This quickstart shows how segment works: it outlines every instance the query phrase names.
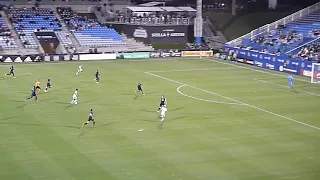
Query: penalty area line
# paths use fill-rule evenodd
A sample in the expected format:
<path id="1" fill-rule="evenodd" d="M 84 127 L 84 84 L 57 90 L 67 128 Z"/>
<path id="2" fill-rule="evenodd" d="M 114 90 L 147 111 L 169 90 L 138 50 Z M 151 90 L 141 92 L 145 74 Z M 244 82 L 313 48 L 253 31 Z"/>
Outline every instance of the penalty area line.
<path id="1" fill-rule="evenodd" d="M 144 73 L 162 79 L 172 82 L 173 82 L 177 84 L 187 86 L 201 91 L 206 92 L 210 94 L 216 95 L 238 103 L 241 104 L 245 105 L 252 108 L 269 114 L 285 119 L 302 125 L 315 129 L 320 130 L 320 127 L 315 126 L 299 121 L 282 115 L 266 110 L 259 107 L 242 102 L 235 99 L 230 98 L 213 92 L 192 86 L 178 81 L 161 76 L 148 72 L 146 72 Z"/>
<path id="2" fill-rule="evenodd" d="M 195 99 L 201 101 L 214 103 L 221 104 L 237 105 L 243 105 L 245 104 L 241 104 L 236 102 L 237 103 L 232 103 L 217 101 L 204 99 L 195 97 L 185 94 L 180 91 L 181 88 L 186 86 L 188 86 L 184 84 L 184 85 L 179 86 L 176 90 L 177 90 L 177 92 L 183 96 L 193 99 Z"/>
<path id="3" fill-rule="evenodd" d="M 289 87 L 275 83 L 270 82 L 268 81 L 257 79 L 257 81 L 268 84 L 274 85 L 280 87 L 286 88 L 286 89 Z M 320 94 L 310 92 L 298 89 L 294 89 L 297 91 L 306 93 L 312 95 L 320 97 Z"/>
<path id="4" fill-rule="evenodd" d="M 284 75 L 279 74 L 266 71 L 267 70 L 260 70 L 244 66 L 240 65 L 238 65 L 230 63 L 222 62 L 218 60 L 210 59 L 203 59 L 201 60 L 213 62 L 220 64 L 222 64 L 235 67 L 248 70 L 262 73 L 271 75 L 280 77 L 284 77 L 287 78 L 287 75 L 284 74 Z M 310 83 L 311 82 L 303 79 L 295 78 L 295 80 L 299 80 L 298 81 Z"/>

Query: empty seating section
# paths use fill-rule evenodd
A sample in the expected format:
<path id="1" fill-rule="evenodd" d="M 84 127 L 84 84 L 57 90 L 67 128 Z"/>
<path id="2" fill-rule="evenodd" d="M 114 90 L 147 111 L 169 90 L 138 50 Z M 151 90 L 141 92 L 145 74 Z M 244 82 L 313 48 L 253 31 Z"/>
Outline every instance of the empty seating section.
<path id="1" fill-rule="evenodd" d="M 26 48 L 38 48 L 38 44 L 35 37 L 34 32 L 37 31 L 55 31 L 57 36 L 62 44 L 66 45 L 71 43 L 71 41 L 65 37 L 67 33 L 63 32 L 59 20 L 55 17 L 54 13 L 51 9 L 47 8 L 12 8 L 7 11 L 8 16 L 19 36 L 21 40 Z"/>
<path id="2" fill-rule="evenodd" d="M 297 57 L 301 57 L 301 51 L 306 48 L 315 47 L 319 48 L 319 46 L 315 46 L 314 43 L 319 44 L 316 38 L 320 38 L 320 11 L 316 11 L 306 16 L 301 18 L 275 30 L 271 30 L 269 33 L 263 32 L 252 39 L 243 39 L 242 44 L 246 48 L 274 54 L 286 54 L 290 56 Z M 312 57 L 312 59 L 319 58 L 320 56 L 319 51 L 313 51 L 315 53 L 307 57 Z M 308 56 L 304 56 L 304 59 L 311 59 L 306 57 Z"/>
<path id="3" fill-rule="evenodd" d="M 70 38 L 70 36 L 67 32 L 63 31 L 56 31 L 55 33 L 58 38 L 60 42 L 63 46 L 72 46 L 72 42 Z"/>
<path id="4" fill-rule="evenodd" d="M 89 17 L 87 16 L 83 16 L 75 12 L 69 7 L 61 7 L 57 9 L 58 13 L 60 14 L 62 18 L 69 27 L 79 42 L 81 46 L 90 47 L 106 47 L 123 46 L 124 42 L 120 34 L 114 29 L 103 26 L 98 23 L 96 18 Z"/>
<path id="5" fill-rule="evenodd" d="M 14 49 L 18 48 L 18 47 L 15 42 L 11 34 L 10 30 L 7 25 L 5 21 L 1 16 L 0 18 L 0 48 L 3 49 Z"/>

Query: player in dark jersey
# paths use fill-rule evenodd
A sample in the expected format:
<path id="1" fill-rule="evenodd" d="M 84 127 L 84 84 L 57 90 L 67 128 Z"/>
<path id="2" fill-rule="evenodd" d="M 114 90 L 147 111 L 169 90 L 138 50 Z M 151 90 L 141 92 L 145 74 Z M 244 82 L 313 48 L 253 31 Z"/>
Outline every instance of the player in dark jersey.
<path id="1" fill-rule="evenodd" d="M 15 77 L 14 69 L 13 64 L 10 68 L 10 72 L 7 74 L 5 74 L 5 76 L 9 76 L 12 75 L 14 79 Z"/>
<path id="2" fill-rule="evenodd" d="M 37 94 L 36 93 L 37 91 L 36 86 L 33 86 L 32 90 L 31 88 L 31 96 L 26 99 L 32 99 L 34 96 L 37 103 L 38 101 Z"/>
<path id="3" fill-rule="evenodd" d="M 143 96 L 144 95 L 145 95 L 142 88 L 142 84 L 139 82 L 137 86 L 137 91 L 134 92 L 138 93 L 136 92 L 141 92 Z"/>
<path id="4" fill-rule="evenodd" d="M 160 100 L 160 104 L 157 112 L 159 112 L 162 106 L 168 105 L 167 104 L 167 102 L 166 98 L 162 95 Z"/>
<path id="5" fill-rule="evenodd" d="M 98 70 L 97 70 L 95 74 L 95 77 L 96 83 L 99 83 L 100 79 L 100 74 Z"/>
<path id="6" fill-rule="evenodd" d="M 93 126 L 95 126 L 95 121 L 93 115 L 93 109 L 90 109 L 89 116 L 87 122 L 86 122 L 82 124 L 82 128 L 86 125 L 90 123 L 92 121 L 93 122 Z"/>
<path id="7" fill-rule="evenodd" d="M 46 92 L 49 90 L 47 89 L 52 87 L 51 84 L 51 78 L 49 77 L 47 81 L 46 87 L 44 91 L 45 92 Z"/>

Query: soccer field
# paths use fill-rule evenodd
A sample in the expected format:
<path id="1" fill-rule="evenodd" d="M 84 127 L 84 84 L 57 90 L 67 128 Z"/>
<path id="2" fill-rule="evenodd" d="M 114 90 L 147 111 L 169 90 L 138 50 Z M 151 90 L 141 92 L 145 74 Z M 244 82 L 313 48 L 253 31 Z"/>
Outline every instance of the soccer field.
<path id="1" fill-rule="evenodd" d="M 128 180 L 284 180 L 320 180 L 320 84 L 310 84 L 308 79 L 295 76 L 295 92 L 287 88 L 287 74 L 279 73 L 224 61 L 197 59 L 129 61 L 124 60 L 110 61 L 22 64 L 15 64 L 16 78 L 0 76 L 0 180 L 27 180 L 32 179 L 55 180 L 107 180 L 111 179 Z M 41 91 L 38 104 L 33 100 L 25 100 L 36 80 L 40 79 L 44 90 L 48 76 L 52 78 L 52 87 L 47 94 Z M 166 118 L 161 126 L 157 112 L 161 95 L 165 95 L 168 101 Z M 90 107 L 95 111 L 96 127 L 89 123 L 84 129 L 80 125 L 87 120 Z M 78 105 L 70 105 L 75 88 L 79 88 Z M 134 94 L 139 80 L 143 85 L 146 95 Z M 98 68 L 102 77 L 99 85 L 94 82 L 94 73 Z M 9 69 L 9 64 L 0 66 L 0 73 L 5 74 Z M 78 76 L 74 75 L 82 62 L 84 72 Z"/>

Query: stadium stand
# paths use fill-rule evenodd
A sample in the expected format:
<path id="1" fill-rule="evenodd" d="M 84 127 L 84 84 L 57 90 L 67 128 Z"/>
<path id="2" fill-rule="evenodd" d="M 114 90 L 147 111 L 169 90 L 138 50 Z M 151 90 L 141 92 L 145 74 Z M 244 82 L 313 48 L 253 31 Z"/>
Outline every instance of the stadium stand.
<path id="1" fill-rule="evenodd" d="M 262 52 L 280 55 L 281 54 L 285 54 L 291 57 L 301 58 L 311 60 L 316 60 L 320 57 L 319 50 L 320 26 L 320 10 L 318 10 L 313 12 L 308 15 L 288 23 L 289 24 L 280 25 L 276 28 L 269 31 L 262 30 L 255 35 L 251 36 L 247 38 L 242 38 L 242 43 L 237 45 L 245 49 L 256 50 Z"/>
<path id="2" fill-rule="evenodd" d="M 153 25 L 157 24 L 180 25 L 185 25 L 192 24 L 195 16 L 195 12 L 196 10 L 190 7 L 172 7 L 168 6 L 158 7 L 153 7 L 155 6 L 150 7 L 146 6 L 147 7 L 137 6 L 129 6 L 122 10 L 117 10 L 115 13 L 115 18 L 111 19 L 107 19 L 107 21 L 115 21 L 120 23 L 141 24 L 149 24 Z"/>
<path id="3" fill-rule="evenodd" d="M 10 30 L 7 25 L 3 17 L 0 17 L 0 48 L 3 49 L 14 49 L 18 48 L 18 47 L 15 42 L 10 31 Z"/>
<path id="4" fill-rule="evenodd" d="M 58 7 L 57 10 L 60 15 L 65 22 L 71 30 L 80 44 L 82 46 L 95 48 L 96 47 L 105 47 L 124 46 L 125 44 L 121 36 L 115 29 L 106 27 L 101 25 L 94 16 L 88 17 L 90 16 L 83 16 L 80 14 L 75 12 L 69 7 Z"/>
<path id="5" fill-rule="evenodd" d="M 17 31 L 20 38 L 23 43 L 25 48 L 33 48 L 35 49 L 39 47 L 38 43 L 33 32 L 38 31 L 54 31 L 59 39 L 62 45 L 68 45 L 72 43 L 67 37 L 67 32 L 62 31 L 61 24 L 54 14 L 52 10 L 48 8 L 38 8 L 34 7 L 32 8 L 11 8 L 7 10 L 7 14 L 15 29 Z"/>

